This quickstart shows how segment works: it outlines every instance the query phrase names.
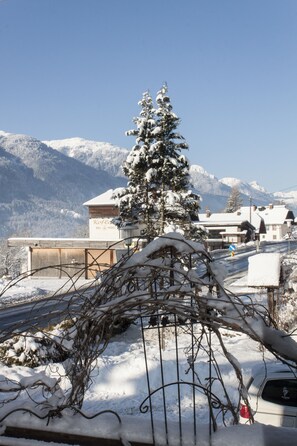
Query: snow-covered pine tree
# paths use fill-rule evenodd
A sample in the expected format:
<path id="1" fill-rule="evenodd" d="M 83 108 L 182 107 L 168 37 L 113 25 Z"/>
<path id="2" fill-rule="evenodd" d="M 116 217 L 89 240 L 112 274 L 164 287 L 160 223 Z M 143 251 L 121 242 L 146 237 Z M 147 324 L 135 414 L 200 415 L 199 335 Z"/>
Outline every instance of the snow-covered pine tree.
<path id="1" fill-rule="evenodd" d="M 240 192 L 237 186 L 233 186 L 231 189 L 231 191 L 226 205 L 225 212 L 228 213 L 236 212 L 242 205 L 242 199 L 240 193 Z"/>
<path id="2" fill-rule="evenodd" d="M 134 119 L 137 128 L 126 133 L 128 135 L 136 136 L 136 142 L 123 166 L 123 170 L 128 179 L 128 186 L 116 195 L 119 199 L 120 215 L 122 221 L 136 221 L 143 226 L 146 235 L 149 239 L 162 234 L 174 226 L 176 230 L 181 230 L 185 235 L 196 239 L 201 237 L 201 233 L 192 222 L 198 219 L 199 197 L 190 190 L 189 173 L 189 163 L 185 155 L 181 154 L 181 150 L 189 148 L 183 137 L 176 130 L 180 122 L 179 118 L 173 113 L 170 99 L 167 93 L 167 88 L 165 84 L 157 94 L 155 110 L 151 97 L 147 91 L 139 103 L 141 109 L 140 116 Z"/>
<path id="3" fill-rule="evenodd" d="M 127 222 L 142 222 L 145 226 L 148 233 L 152 232 L 151 224 L 155 210 L 155 204 L 153 198 L 154 185 L 151 183 L 150 172 L 148 166 L 150 166 L 150 148 L 154 141 L 154 137 L 153 132 L 156 126 L 155 115 L 155 111 L 150 93 L 147 90 L 138 104 L 141 108 L 140 116 L 133 119 L 137 129 L 127 131 L 126 136 L 136 136 L 136 142 L 123 165 L 123 171 L 128 180 L 128 184 L 126 188 L 118 189 L 114 196 L 119 199 L 120 218 L 119 223 Z"/>

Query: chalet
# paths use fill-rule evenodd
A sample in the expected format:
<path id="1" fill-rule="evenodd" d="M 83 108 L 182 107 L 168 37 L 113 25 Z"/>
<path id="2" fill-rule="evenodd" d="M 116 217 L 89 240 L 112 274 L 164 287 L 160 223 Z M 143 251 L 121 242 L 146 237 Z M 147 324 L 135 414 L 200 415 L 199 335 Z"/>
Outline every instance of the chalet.
<path id="1" fill-rule="evenodd" d="M 291 225 L 294 225 L 295 217 L 293 212 L 286 207 L 286 205 L 278 205 L 270 204 L 266 206 L 248 206 L 242 207 L 237 211 L 241 217 L 245 218 L 253 224 L 259 218 L 263 220 L 265 224 L 266 232 L 261 231 L 259 234 L 259 241 L 279 241 L 283 239 L 288 233 L 291 229 Z"/>
<path id="2" fill-rule="evenodd" d="M 236 245 L 256 240 L 259 234 L 265 231 L 265 224 L 261 218 L 254 216 L 253 220 L 249 221 L 246 217 L 239 212 L 233 213 L 212 213 L 208 211 L 204 214 L 199 214 L 199 222 L 196 224 L 203 227 L 207 233 L 206 245 L 209 250 L 227 248 L 231 243 Z"/>
<path id="3" fill-rule="evenodd" d="M 254 206 L 252 212 L 258 214 L 265 221 L 266 231 L 266 235 L 265 233 L 261 235 L 260 241 L 278 241 L 283 239 L 286 235 L 291 234 L 291 226 L 295 224 L 295 217 L 293 211 L 289 210 L 285 205 L 276 205 L 270 204 L 267 206 L 262 206 L 258 207 Z"/>
<path id="4" fill-rule="evenodd" d="M 294 213 L 284 205 L 276 205 L 270 204 L 267 206 L 246 206 L 239 208 L 236 212 L 230 213 L 212 213 L 209 211 L 203 214 L 199 214 L 199 221 L 197 224 L 204 227 L 208 233 L 207 245 L 211 249 L 222 248 L 226 248 L 230 243 L 235 244 L 245 243 L 253 240 L 264 241 L 281 241 L 290 231 L 295 219 Z"/>

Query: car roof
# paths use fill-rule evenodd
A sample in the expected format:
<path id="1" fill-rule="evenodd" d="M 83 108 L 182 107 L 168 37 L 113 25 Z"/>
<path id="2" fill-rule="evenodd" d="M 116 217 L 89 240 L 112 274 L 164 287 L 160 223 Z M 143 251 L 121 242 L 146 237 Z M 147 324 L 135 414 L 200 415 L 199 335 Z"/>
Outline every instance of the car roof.
<path id="1" fill-rule="evenodd" d="M 274 374 L 288 373 L 292 373 L 296 375 L 297 378 L 297 370 L 296 365 L 294 365 L 290 366 L 289 364 L 285 364 L 281 362 L 270 362 L 264 363 L 263 361 L 263 363 L 255 365 L 251 370 L 251 376 L 263 375 L 264 376 Z"/>

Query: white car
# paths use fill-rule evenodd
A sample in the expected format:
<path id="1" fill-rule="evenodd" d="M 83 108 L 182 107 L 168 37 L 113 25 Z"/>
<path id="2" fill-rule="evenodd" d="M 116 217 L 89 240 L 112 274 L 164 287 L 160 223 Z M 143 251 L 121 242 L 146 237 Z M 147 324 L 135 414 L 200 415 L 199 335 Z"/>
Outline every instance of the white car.
<path id="1" fill-rule="evenodd" d="M 253 417 L 254 421 L 275 426 L 290 427 L 297 427 L 297 370 L 281 363 L 274 364 L 262 365 L 253 370 L 252 375 L 247 384 L 248 395 L 248 399 L 251 409 L 252 415 L 247 405 L 241 403 L 240 412 L 240 423 L 250 423 Z"/>

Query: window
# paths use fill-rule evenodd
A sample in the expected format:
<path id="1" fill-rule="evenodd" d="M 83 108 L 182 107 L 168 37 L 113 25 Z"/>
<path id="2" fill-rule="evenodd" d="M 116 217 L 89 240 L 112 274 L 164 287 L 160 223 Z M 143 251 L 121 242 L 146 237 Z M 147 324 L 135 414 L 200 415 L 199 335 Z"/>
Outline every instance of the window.
<path id="1" fill-rule="evenodd" d="M 277 237 L 274 233 L 273 238 L 274 241 L 275 239 L 276 241 Z"/>
<path id="2" fill-rule="evenodd" d="M 221 229 L 219 230 L 209 229 L 209 238 L 218 239 L 222 239 L 221 230 Z"/>
<path id="3" fill-rule="evenodd" d="M 263 390 L 262 395 L 263 400 L 273 403 L 285 406 L 292 406 L 297 407 L 297 380 L 291 379 L 281 379 L 277 380 L 273 380 L 267 381 Z"/>

